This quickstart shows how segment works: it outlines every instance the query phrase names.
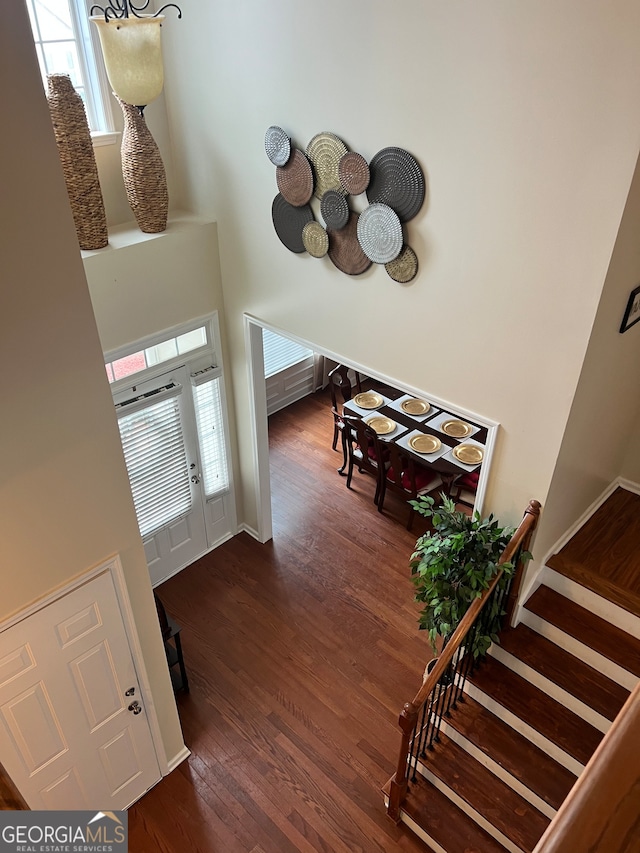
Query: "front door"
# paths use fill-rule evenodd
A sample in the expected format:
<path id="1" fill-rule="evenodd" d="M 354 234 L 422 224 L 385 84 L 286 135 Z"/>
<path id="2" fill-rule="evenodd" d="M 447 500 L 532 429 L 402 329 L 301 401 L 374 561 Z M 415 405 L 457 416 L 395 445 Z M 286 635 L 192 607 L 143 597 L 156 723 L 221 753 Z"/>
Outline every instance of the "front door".
<path id="1" fill-rule="evenodd" d="M 190 377 L 186 367 L 180 367 L 157 378 L 129 386 L 115 396 L 120 432 L 139 525 L 144 544 L 152 585 L 157 585 L 204 554 L 208 547 L 196 428 Z"/>
<path id="2" fill-rule="evenodd" d="M 119 810 L 128 807 L 161 777 L 146 713 L 113 582 L 109 571 L 100 575 L 0 633 L 0 752 L 2 763 L 31 809 L 72 809 Z"/>

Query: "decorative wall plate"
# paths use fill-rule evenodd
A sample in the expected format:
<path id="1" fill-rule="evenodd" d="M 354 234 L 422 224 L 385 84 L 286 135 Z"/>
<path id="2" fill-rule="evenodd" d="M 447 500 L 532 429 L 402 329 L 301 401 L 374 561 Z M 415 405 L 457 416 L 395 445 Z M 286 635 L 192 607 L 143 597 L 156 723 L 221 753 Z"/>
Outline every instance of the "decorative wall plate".
<path id="1" fill-rule="evenodd" d="M 316 221 L 310 221 L 305 224 L 302 233 L 302 239 L 304 246 L 309 254 L 313 257 L 318 258 L 324 257 L 327 253 L 329 246 L 329 237 L 324 227 Z"/>
<path id="2" fill-rule="evenodd" d="M 385 264 L 396 258 L 400 252 L 403 245 L 402 225 L 398 216 L 389 206 L 381 203 L 375 203 L 368 206 L 359 217 L 357 229 L 357 237 L 364 253 L 374 263 Z"/>
<path id="3" fill-rule="evenodd" d="M 378 152 L 372 159 L 370 163 L 371 178 L 367 190 L 367 196 L 370 203 L 377 202 L 387 204 L 396 212 L 403 223 L 416 216 L 424 201 L 425 195 L 425 178 L 420 166 L 412 155 L 403 149 L 395 147 L 388 147 Z"/>
<path id="4" fill-rule="evenodd" d="M 337 268 L 348 275 L 357 275 L 366 271 L 371 265 L 371 261 L 364 253 L 358 241 L 357 230 L 359 215 L 352 211 L 346 226 L 339 230 L 328 229 L 329 243 L 329 249 L 328 254 L 330 259 Z"/>
<path id="5" fill-rule="evenodd" d="M 347 200 L 343 193 L 333 190 L 329 190 L 322 196 L 320 208 L 322 216 L 327 227 L 338 230 L 344 227 L 347 223 L 349 219 L 349 209 Z"/>
<path id="6" fill-rule="evenodd" d="M 415 252 L 405 243 L 398 257 L 384 265 L 388 274 L 394 281 L 405 284 L 413 280 L 417 274 L 418 266 L 418 261 Z"/>
<path id="7" fill-rule="evenodd" d="M 277 126 L 272 126 L 267 129 L 265 136 L 265 148 L 267 155 L 273 164 L 277 166 L 284 166 L 288 161 L 291 152 L 290 139 L 283 129 Z"/>
<path id="8" fill-rule="evenodd" d="M 370 173 L 369 166 L 363 156 L 355 152 L 348 152 L 340 158 L 338 169 L 339 179 L 344 190 L 350 194 L 357 195 L 363 192 L 367 189 L 370 178 Z"/>
<path id="9" fill-rule="evenodd" d="M 347 151 L 346 145 L 334 134 L 326 132 L 315 135 L 307 146 L 306 153 L 314 167 L 316 175 L 316 182 L 315 195 L 320 199 L 327 190 L 334 190 L 345 193 L 339 178 L 339 163 L 341 158 Z"/>
<path id="10" fill-rule="evenodd" d="M 276 182 L 279 190 L 286 201 L 295 206 L 302 206 L 309 202 L 313 194 L 314 183 L 312 167 L 305 154 L 298 149 L 294 149 L 285 166 L 278 166 L 276 170 Z"/>
<path id="11" fill-rule="evenodd" d="M 298 207 L 289 204 L 279 193 L 274 199 L 272 206 L 272 219 L 277 234 L 282 243 L 291 251 L 295 253 L 301 253 L 306 250 L 302 239 L 302 233 L 305 225 L 314 219 L 313 211 L 309 205 Z"/>

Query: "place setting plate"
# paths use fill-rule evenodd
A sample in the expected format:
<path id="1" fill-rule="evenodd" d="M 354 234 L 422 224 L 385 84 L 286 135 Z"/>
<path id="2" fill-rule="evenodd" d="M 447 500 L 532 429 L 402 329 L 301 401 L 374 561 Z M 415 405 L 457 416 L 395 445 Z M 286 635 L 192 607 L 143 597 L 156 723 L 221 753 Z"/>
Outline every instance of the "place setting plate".
<path id="1" fill-rule="evenodd" d="M 452 455 L 460 462 L 466 465 L 477 465 L 481 463 L 484 457 L 484 450 L 481 446 L 474 444 L 458 444 L 452 451 Z"/>
<path id="2" fill-rule="evenodd" d="M 449 419 L 440 424 L 440 429 L 448 436 L 459 439 L 465 438 L 472 434 L 473 428 L 470 424 L 458 419 Z"/>
<path id="3" fill-rule="evenodd" d="M 405 394 L 400 397 L 388 403 L 387 406 L 404 415 L 412 418 L 418 422 L 423 422 L 429 420 L 437 414 L 440 410 L 436 408 L 426 399 L 410 394 Z"/>
<path id="4" fill-rule="evenodd" d="M 365 420 L 365 422 L 379 435 L 388 435 L 392 433 L 396 430 L 397 426 L 396 422 L 389 418 L 384 416 L 375 416 Z"/>
<path id="5" fill-rule="evenodd" d="M 359 393 L 354 396 L 353 401 L 358 408 L 373 410 L 381 407 L 384 403 L 384 398 L 376 392 L 369 391 Z"/>
<path id="6" fill-rule="evenodd" d="M 417 398 L 409 398 L 402 401 L 400 405 L 401 410 L 407 414 L 415 416 L 416 415 L 425 415 L 431 410 L 431 405 L 427 401 Z"/>
<path id="7" fill-rule="evenodd" d="M 457 441 L 463 441 L 473 436 L 480 431 L 480 427 L 466 421 L 462 418 L 450 412 L 442 411 L 436 416 L 429 419 L 429 426 Z"/>
<path id="8" fill-rule="evenodd" d="M 437 452 L 442 446 L 441 440 L 435 436 L 427 434 L 419 434 L 411 437 L 408 442 L 409 447 L 418 453 L 425 454 L 431 454 Z"/>

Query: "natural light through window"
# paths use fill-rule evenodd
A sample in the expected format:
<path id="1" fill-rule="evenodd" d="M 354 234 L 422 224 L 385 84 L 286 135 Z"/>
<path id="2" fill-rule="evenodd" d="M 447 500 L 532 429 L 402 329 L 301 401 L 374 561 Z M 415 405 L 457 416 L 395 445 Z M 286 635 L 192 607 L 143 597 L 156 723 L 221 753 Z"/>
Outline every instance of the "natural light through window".
<path id="1" fill-rule="evenodd" d="M 112 131 L 108 107 L 104 107 L 109 99 L 104 87 L 104 76 L 96 61 L 96 46 L 90 26 L 88 8 L 83 0 L 26 0 L 30 18 L 38 60 L 45 90 L 47 89 L 47 75 L 52 73 L 67 74 L 84 102 L 89 124 L 92 131 Z"/>
<path id="2" fill-rule="evenodd" d="M 105 367 L 110 384 L 111 383 L 172 359 L 207 345 L 207 336 L 206 327 L 203 326 L 170 339 L 165 340 L 153 346 L 110 362 L 106 363 Z"/>

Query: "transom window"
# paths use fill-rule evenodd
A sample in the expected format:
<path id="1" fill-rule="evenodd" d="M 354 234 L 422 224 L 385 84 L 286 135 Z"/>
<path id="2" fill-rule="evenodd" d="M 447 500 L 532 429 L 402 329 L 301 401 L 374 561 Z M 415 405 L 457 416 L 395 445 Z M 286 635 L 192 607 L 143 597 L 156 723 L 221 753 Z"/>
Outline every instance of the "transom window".
<path id="1" fill-rule="evenodd" d="M 154 345 L 105 364 L 107 375 L 110 383 L 117 381 L 162 363 L 169 361 L 177 356 L 190 352 L 207 345 L 207 331 L 205 325 L 177 336 L 166 339 Z"/>

